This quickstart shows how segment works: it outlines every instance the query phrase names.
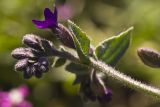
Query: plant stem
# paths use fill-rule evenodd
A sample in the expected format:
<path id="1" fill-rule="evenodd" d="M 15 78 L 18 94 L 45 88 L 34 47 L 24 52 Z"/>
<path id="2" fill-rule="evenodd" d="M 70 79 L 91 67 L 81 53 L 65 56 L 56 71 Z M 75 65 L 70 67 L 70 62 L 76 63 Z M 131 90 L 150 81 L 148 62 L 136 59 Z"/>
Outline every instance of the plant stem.
<path id="1" fill-rule="evenodd" d="M 115 80 L 116 80 L 122 84 L 129 87 L 130 88 L 134 89 L 141 92 L 145 93 L 151 96 L 159 99 L 160 101 L 160 89 L 153 87 L 149 85 L 143 83 L 132 78 L 131 77 L 124 74 L 105 64 L 99 61 L 95 61 L 94 59 L 91 59 L 92 67 L 93 67 L 99 71 L 103 73 L 107 76 L 113 78 Z"/>
<path id="2" fill-rule="evenodd" d="M 100 61 L 98 61 L 92 58 L 90 58 L 91 64 L 89 65 L 88 66 L 95 69 L 100 72 L 104 73 L 107 77 L 111 78 L 119 82 L 123 85 L 128 86 L 128 87 L 136 90 L 147 94 L 158 99 L 159 101 L 160 99 L 160 89 L 145 84 L 132 78 L 131 77 L 124 74 L 118 71 L 111 67 Z M 65 58 L 72 61 L 73 62 L 77 63 L 82 64 L 80 61 L 80 59 L 76 56 L 75 56 L 68 52 L 64 51 L 65 52 L 57 51 L 56 56 Z M 85 64 L 84 66 L 86 66 Z"/>

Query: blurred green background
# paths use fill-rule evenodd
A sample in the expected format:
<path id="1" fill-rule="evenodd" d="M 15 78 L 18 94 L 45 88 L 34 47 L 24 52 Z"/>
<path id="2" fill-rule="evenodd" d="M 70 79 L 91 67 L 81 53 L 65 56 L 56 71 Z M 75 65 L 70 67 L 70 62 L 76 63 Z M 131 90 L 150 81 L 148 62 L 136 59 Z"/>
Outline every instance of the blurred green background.
<path id="1" fill-rule="evenodd" d="M 53 39 L 52 34 L 49 30 L 40 30 L 35 28 L 31 21 L 33 19 L 43 19 L 43 9 L 46 7 L 53 9 L 53 4 L 55 1 L 59 8 L 59 22 L 65 23 L 68 18 L 74 21 L 92 38 L 92 43 L 95 47 L 100 41 L 117 34 L 131 26 L 135 26 L 134 27 L 132 42 L 129 49 L 119 62 L 116 67 L 120 71 L 146 83 L 150 84 L 157 87 L 160 87 L 160 73 L 159 69 L 155 69 L 147 67 L 139 60 L 136 52 L 139 47 L 148 47 L 160 51 L 160 0 L 56 0 L 58 1 L 48 0 L 0 0 L 0 90 L 6 91 L 18 86 L 22 84 L 27 84 L 30 89 L 30 94 L 28 99 L 33 103 L 34 107 L 98 107 L 159 107 L 160 103 L 143 94 L 123 86 L 109 79 L 108 78 L 106 84 L 113 90 L 113 94 L 112 101 L 104 105 L 100 105 L 96 102 L 84 103 L 78 94 L 78 86 L 72 86 L 72 82 L 74 79 L 74 75 L 70 73 L 64 71 L 64 67 L 58 68 L 53 68 L 50 72 L 46 74 L 40 79 L 33 78 L 29 80 L 23 80 L 21 73 L 14 72 L 14 65 L 16 61 L 11 57 L 10 53 L 14 48 L 22 46 L 21 42 L 22 36 L 28 33 L 33 33 L 49 39 Z M 70 6 L 68 10 L 60 8 L 64 5 Z"/>

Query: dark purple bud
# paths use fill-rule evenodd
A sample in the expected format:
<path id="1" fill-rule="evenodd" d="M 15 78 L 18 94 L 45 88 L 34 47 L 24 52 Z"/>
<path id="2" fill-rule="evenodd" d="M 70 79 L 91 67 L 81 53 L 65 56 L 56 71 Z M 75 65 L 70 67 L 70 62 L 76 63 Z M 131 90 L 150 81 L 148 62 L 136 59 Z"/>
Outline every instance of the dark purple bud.
<path id="1" fill-rule="evenodd" d="M 45 73 L 49 70 L 48 66 L 41 65 L 38 70 L 43 73 Z"/>
<path id="2" fill-rule="evenodd" d="M 38 62 L 38 70 L 43 73 L 47 72 L 49 69 L 49 62 L 47 58 L 43 57 L 41 57 L 40 59 L 39 57 L 37 64 Z"/>
<path id="3" fill-rule="evenodd" d="M 23 76 L 26 80 L 27 79 L 31 78 L 34 73 L 33 70 L 34 70 L 32 66 L 28 66 L 23 72 Z"/>
<path id="4" fill-rule="evenodd" d="M 62 43 L 63 44 L 68 47 L 71 48 L 75 49 L 74 41 L 73 40 L 72 35 L 68 29 L 64 26 L 62 24 L 58 24 L 58 28 L 53 30 L 54 34 L 55 32 L 57 37 Z"/>
<path id="5" fill-rule="evenodd" d="M 36 69 L 36 71 L 34 73 L 35 77 L 40 78 L 42 77 L 42 72 L 41 72 Z"/>
<path id="6" fill-rule="evenodd" d="M 23 39 L 23 43 L 32 48 L 40 52 L 37 53 L 45 53 L 46 55 L 50 55 L 51 54 L 53 49 L 51 48 L 53 48 L 53 44 L 49 41 L 45 39 L 43 39 L 39 37 L 32 34 L 28 34 L 24 36 Z"/>
<path id="7" fill-rule="evenodd" d="M 45 53 L 45 54 L 49 55 L 52 54 L 52 49 L 53 51 L 52 47 L 53 49 L 53 44 L 49 41 L 45 39 L 41 39 L 41 44 Z"/>
<path id="8" fill-rule="evenodd" d="M 151 49 L 145 48 L 140 48 L 140 50 L 139 48 L 137 52 L 138 54 L 138 55 L 143 62 L 145 64 L 151 67 L 158 68 L 160 67 L 160 53 L 157 52 Z"/>
<path id="9" fill-rule="evenodd" d="M 42 51 L 41 42 L 41 38 L 35 35 L 31 34 L 26 34 L 23 38 L 22 42 L 24 42 L 22 43 L 28 46 L 37 50 L 38 50 Z"/>
<path id="10" fill-rule="evenodd" d="M 48 66 L 49 66 L 49 62 L 47 58 L 46 57 L 42 57 L 38 59 L 38 61 L 41 65 Z"/>
<path id="11" fill-rule="evenodd" d="M 30 48 L 15 48 L 17 49 L 13 50 L 11 54 L 13 58 L 14 57 L 16 59 L 22 59 L 29 58 L 33 58 L 36 56 L 33 54 L 33 50 Z"/>
<path id="12" fill-rule="evenodd" d="M 35 77 L 40 78 L 42 77 L 42 73 L 44 73 L 39 70 L 40 66 L 39 68 L 39 63 L 37 62 L 32 65 L 34 67 L 33 74 Z"/>
<path id="13" fill-rule="evenodd" d="M 32 20 L 32 21 L 36 26 L 37 28 L 42 29 L 48 28 L 55 29 L 57 26 L 58 28 L 57 15 L 57 10 L 55 6 L 54 13 L 52 13 L 52 12 L 49 8 L 45 8 L 44 12 L 45 20 L 43 21 L 36 20 Z"/>
<path id="14" fill-rule="evenodd" d="M 23 60 L 19 60 L 15 65 L 15 70 L 17 71 L 21 71 L 25 70 L 28 65 L 28 59 L 21 59 Z"/>
<path id="15" fill-rule="evenodd" d="M 104 92 L 101 96 L 97 96 L 97 98 L 100 103 L 104 103 L 110 101 L 112 96 L 112 91 L 110 89 L 104 88 L 104 89 L 103 93 Z"/>

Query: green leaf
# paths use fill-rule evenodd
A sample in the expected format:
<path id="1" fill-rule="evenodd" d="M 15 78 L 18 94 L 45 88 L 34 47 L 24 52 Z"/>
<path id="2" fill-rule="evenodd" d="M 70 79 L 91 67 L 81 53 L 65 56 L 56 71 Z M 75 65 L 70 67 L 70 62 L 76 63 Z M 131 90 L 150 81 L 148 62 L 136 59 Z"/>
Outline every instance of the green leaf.
<path id="1" fill-rule="evenodd" d="M 55 57 L 48 57 L 49 62 L 51 66 L 50 65 L 51 68 L 54 67 L 55 61 Z"/>
<path id="2" fill-rule="evenodd" d="M 84 78 L 85 79 L 87 75 L 76 75 L 74 82 L 73 80 L 73 85 L 75 85 L 81 83 L 83 80 L 84 82 Z"/>
<path id="3" fill-rule="evenodd" d="M 89 58 L 88 57 L 90 45 L 90 41 L 85 32 L 82 31 L 77 25 L 70 21 L 68 21 L 69 27 L 70 30 L 73 36 L 73 38 L 76 48 L 78 55 L 79 56 L 81 61 L 84 63 L 90 64 L 89 63 Z"/>
<path id="4" fill-rule="evenodd" d="M 66 58 L 61 58 L 57 59 L 57 60 L 54 66 L 55 67 L 59 67 L 65 64 L 66 60 Z"/>
<path id="5" fill-rule="evenodd" d="M 80 83 L 85 79 L 83 78 L 87 78 L 85 77 L 89 75 L 89 70 L 91 70 L 87 67 L 83 66 L 79 64 L 73 63 L 71 63 L 66 66 L 66 70 L 70 72 L 75 74 L 76 76 L 75 81 L 74 79 L 73 85 L 75 85 Z"/>
<path id="6" fill-rule="evenodd" d="M 77 75 L 84 75 L 89 73 L 89 68 L 81 65 L 79 64 L 73 63 L 71 63 L 66 66 L 66 70 L 72 73 L 75 73 Z"/>
<path id="7" fill-rule="evenodd" d="M 95 54 L 100 61 L 101 59 L 101 61 L 106 63 L 107 64 L 112 65 L 110 66 L 115 66 L 116 64 L 119 60 L 124 54 L 129 46 L 131 39 L 131 32 L 133 29 L 133 27 L 132 27 L 127 30 L 121 33 L 117 36 L 114 36 L 106 40 L 101 43 L 100 44 L 100 45 L 96 47 Z"/>

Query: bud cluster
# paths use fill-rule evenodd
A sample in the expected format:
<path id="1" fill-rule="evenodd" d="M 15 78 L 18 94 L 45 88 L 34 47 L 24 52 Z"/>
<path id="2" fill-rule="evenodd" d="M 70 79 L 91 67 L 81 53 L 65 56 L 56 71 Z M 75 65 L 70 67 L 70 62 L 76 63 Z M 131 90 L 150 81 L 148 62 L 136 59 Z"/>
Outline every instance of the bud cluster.
<path id="1" fill-rule="evenodd" d="M 52 44 L 50 41 L 46 40 L 32 34 L 28 34 L 23 37 L 23 44 L 27 45 L 29 47 L 27 48 L 23 48 L 25 47 L 18 48 L 12 51 L 12 55 L 15 59 L 19 60 L 18 61 L 15 66 L 15 70 L 18 71 L 23 71 L 23 77 L 27 79 L 33 76 L 33 75 L 38 78 L 40 78 L 41 77 L 43 73 L 47 72 L 49 69 L 49 61 L 47 55 L 48 57 L 51 53 L 53 45 Z"/>

